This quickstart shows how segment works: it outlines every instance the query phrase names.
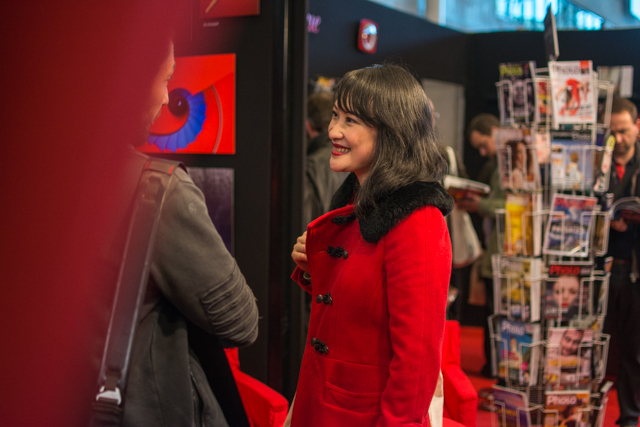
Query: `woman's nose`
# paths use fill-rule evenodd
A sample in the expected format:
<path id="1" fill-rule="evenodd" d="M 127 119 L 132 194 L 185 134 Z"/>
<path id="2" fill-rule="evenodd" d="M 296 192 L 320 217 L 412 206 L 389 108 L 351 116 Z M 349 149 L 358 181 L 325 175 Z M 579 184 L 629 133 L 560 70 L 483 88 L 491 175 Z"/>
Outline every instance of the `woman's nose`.
<path id="1" fill-rule="evenodd" d="M 331 123 L 329 126 L 329 135 L 330 139 L 338 139 L 340 138 L 342 133 L 341 134 L 340 126 L 337 124 Z"/>

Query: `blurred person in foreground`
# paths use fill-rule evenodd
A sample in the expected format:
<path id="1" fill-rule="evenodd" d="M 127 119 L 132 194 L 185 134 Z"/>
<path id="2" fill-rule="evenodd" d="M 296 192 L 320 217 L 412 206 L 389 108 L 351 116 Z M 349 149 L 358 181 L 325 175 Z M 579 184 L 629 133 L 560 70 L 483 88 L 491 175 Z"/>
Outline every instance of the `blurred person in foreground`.
<path id="1" fill-rule="evenodd" d="M 121 226 L 121 214 L 132 202 L 124 197 L 125 189 L 136 185 L 142 168 L 137 169 L 131 186 L 127 154 L 131 141 L 140 138 L 149 122 L 141 123 L 144 115 L 154 118 L 160 106 L 152 110 L 149 95 L 161 65 L 166 62 L 170 28 L 181 18 L 182 8 L 167 0 L 115 1 L 108 4 L 62 0 L 54 2 L 1 2 L 0 14 L 8 20 L 0 29 L 0 47 L 4 61 L 3 78 L 9 83 L 3 92 L 3 101 L 12 103 L 0 118 L 5 140 L 1 152 L 7 162 L 1 172 L 3 195 L 13 206 L 2 211 L 0 248 L 4 286 L 0 287 L 0 321 L 9 327 L 0 330 L 3 351 L 0 357 L 0 426 L 87 426 L 91 402 L 95 401 L 97 372 L 94 361 L 96 346 L 104 346 L 105 335 L 93 335 L 97 314 L 96 306 L 111 306 L 117 277 L 102 264 L 105 248 Z M 155 389 L 184 394 L 160 408 L 151 404 L 134 411 L 151 416 L 136 425 L 158 425 L 156 409 L 165 411 L 169 425 L 192 426 L 197 401 L 193 399 L 189 367 L 182 364 L 188 357 L 189 348 L 183 346 L 167 372 L 156 371 L 157 379 L 166 373 L 181 378 L 177 383 Z M 183 300 L 181 291 L 166 297 L 160 293 L 148 296 L 159 303 L 141 323 L 156 315 L 158 308 L 171 313 L 174 324 L 165 325 L 175 335 L 163 335 L 158 325 L 156 338 L 184 342 L 184 318 L 193 299 L 207 300 L 205 290 Z M 154 265 L 150 289 L 166 290 L 167 278 L 185 277 L 189 272 L 172 263 Z M 181 229 L 186 223 L 210 230 L 201 221 L 190 217 L 200 217 L 200 204 L 192 191 L 173 191 L 176 197 L 192 200 L 195 213 L 183 208 L 179 223 L 171 225 Z M 233 267 L 226 266 L 231 284 L 243 283 Z M 255 340 L 254 325 L 248 326 L 242 342 Z M 175 217 L 178 210 L 179 201 L 169 202 L 169 217 Z M 172 230 L 159 231 L 158 240 L 171 240 Z M 157 246 L 156 259 L 162 260 L 169 248 Z M 168 301 L 180 298 L 180 307 L 171 311 Z M 207 239 L 215 246 L 213 231 L 199 240 Z M 258 322 L 253 307 L 248 322 Z M 203 318 L 213 316 L 210 312 L 195 319 L 201 326 Z M 129 384 L 138 388 L 133 372 Z M 182 180 L 179 186 L 184 189 L 190 185 Z M 213 249 L 205 249 L 202 254 L 209 256 Z M 136 352 L 145 345 L 137 341 Z M 233 336 L 224 343 L 235 343 Z"/>
<path id="2" fill-rule="evenodd" d="M 209 216 L 203 195 L 182 167 L 174 169 L 175 177 L 169 182 L 156 234 L 150 270 L 150 278 L 139 316 L 139 321 L 133 346 L 130 370 L 124 402 L 123 426 L 140 426 L 157 425 L 226 427 L 236 420 L 226 419 L 218 400 L 227 396 L 214 396 L 209 370 L 224 369 L 210 364 L 215 358 L 210 346 L 236 347 L 249 345 L 256 340 L 258 331 L 258 311 L 254 296 L 233 258 L 224 245 Z M 165 59 L 152 84 L 148 107 L 143 125 L 146 130 L 160 114 L 162 107 L 168 104 L 167 84 L 175 68 L 173 44 L 168 41 Z M 127 165 L 132 177 L 140 174 L 149 157 L 131 149 Z M 117 243 L 115 253 L 121 253 L 121 245 Z M 223 356 L 217 363 L 227 363 Z M 237 394 L 237 389 L 224 391 Z M 137 143 L 143 143 L 146 138 L 141 138 Z M 229 386 L 236 387 L 232 380 Z"/>

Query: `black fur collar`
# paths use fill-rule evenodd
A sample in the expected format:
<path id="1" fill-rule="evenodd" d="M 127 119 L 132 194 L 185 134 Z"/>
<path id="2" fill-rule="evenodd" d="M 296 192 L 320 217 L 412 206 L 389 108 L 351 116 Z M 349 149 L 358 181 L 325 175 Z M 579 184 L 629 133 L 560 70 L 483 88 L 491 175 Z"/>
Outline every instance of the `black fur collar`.
<path id="1" fill-rule="evenodd" d="M 415 182 L 393 192 L 388 196 L 378 201 L 375 209 L 367 214 L 365 218 L 358 217 L 362 237 L 368 242 L 376 243 L 403 219 L 407 217 L 416 209 L 429 205 L 438 208 L 444 216 L 448 215 L 454 207 L 453 199 L 439 183 L 429 182 Z M 331 204 L 331 210 L 337 209 L 346 206 L 350 201 L 358 186 L 358 181 L 356 175 L 351 173 L 333 196 Z"/>

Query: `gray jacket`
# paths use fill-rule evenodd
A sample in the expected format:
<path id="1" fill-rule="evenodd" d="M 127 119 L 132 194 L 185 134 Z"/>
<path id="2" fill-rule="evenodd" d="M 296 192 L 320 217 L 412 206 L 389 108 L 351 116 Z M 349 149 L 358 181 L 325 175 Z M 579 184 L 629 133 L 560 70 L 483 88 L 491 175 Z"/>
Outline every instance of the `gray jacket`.
<path id="1" fill-rule="evenodd" d="M 225 346 L 246 346 L 256 341 L 258 330 L 258 310 L 254 297 L 234 259 L 229 253 L 209 217 L 202 192 L 197 188 L 184 170 L 178 167 L 167 191 L 157 232 L 149 282 L 140 315 L 134 345 L 124 407 L 123 426 L 228 426 L 226 422 L 201 366 L 194 353 L 187 329 L 192 330 L 194 325 L 204 331 L 205 338 L 217 337 Z"/>

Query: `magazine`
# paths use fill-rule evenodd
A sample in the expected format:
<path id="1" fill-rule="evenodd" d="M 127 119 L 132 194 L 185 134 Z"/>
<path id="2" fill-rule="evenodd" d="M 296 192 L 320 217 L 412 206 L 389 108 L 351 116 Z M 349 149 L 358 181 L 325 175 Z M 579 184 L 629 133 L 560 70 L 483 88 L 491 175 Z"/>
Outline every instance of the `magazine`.
<path id="1" fill-rule="evenodd" d="M 479 182 L 455 176 L 451 175 L 445 175 L 443 182 L 443 186 L 452 197 L 457 201 L 465 198 L 469 198 L 471 195 L 486 196 L 490 193 L 490 186 Z"/>
<path id="2" fill-rule="evenodd" d="M 613 385 L 613 381 L 606 381 L 602 386 L 599 391 L 599 393 L 594 394 L 592 397 L 592 414 L 591 418 L 593 427 L 604 427 L 604 422 L 605 414 L 610 392 Z"/>
<path id="3" fill-rule="evenodd" d="M 498 354 L 498 377 L 508 379 L 507 383 L 516 382 L 525 385 L 536 385 L 537 381 L 538 353 L 538 346 L 533 344 L 539 343 L 540 337 L 540 324 L 534 323 L 526 323 L 505 319 L 501 319 L 498 324 L 499 325 Z"/>
<path id="4" fill-rule="evenodd" d="M 505 314 L 511 318 L 523 321 L 532 322 L 540 320 L 541 292 L 541 278 L 542 262 L 540 258 L 527 258 L 503 257 L 497 254 L 492 257 L 492 265 L 494 273 L 494 305 L 496 314 Z"/>
<path id="5" fill-rule="evenodd" d="M 501 88 L 500 92 L 501 96 L 502 113 L 501 117 L 503 123 L 529 123 L 533 122 L 535 115 L 535 104 L 534 85 L 532 79 L 535 69 L 535 61 L 529 61 L 527 62 L 519 62 L 503 63 L 499 64 Z"/>
<path id="6" fill-rule="evenodd" d="M 557 131 L 555 130 L 550 132 L 550 140 L 551 180 L 552 186 L 561 190 L 567 189 L 576 190 L 583 190 L 590 189 L 593 182 L 594 151 L 592 147 L 592 131 Z"/>
<path id="7" fill-rule="evenodd" d="M 597 152 L 596 160 L 595 164 L 599 165 L 596 176 L 593 191 L 597 193 L 603 193 L 607 191 L 609 180 L 609 176 L 612 160 L 612 155 L 615 144 L 615 138 L 613 135 L 609 135 L 606 139 L 601 152 Z"/>
<path id="8" fill-rule="evenodd" d="M 594 340 L 593 344 L 592 367 L 592 373 L 593 379 L 599 383 L 605 377 L 610 336 L 605 334 L 600 334 L 598 330 L 595 335 L 600 337 Z M 602 325 L 597 323 L 597 321 L 592 325 L 592 330 L 595 327 L 601 329 Z M 603 319 L 601 316 L 598 320 Z"/>
<path id="9" fill-rule="evenodd" d="M 548 131 L 544 129 L 538 129 L 535 133 L 535 144 L 537 156 L 538 163 L 540 166 L 545 165 L 550 163 L 550 135 Z"/>
<path id="10" fill-rule="evenodd" d="M 545 319 L 555 319 L 559 321 L 564 321 L 572 319 L 576 317 L 584 317 L 591 311 L 589 305 L 589 292 L 592 281 L 590 278 L 592 271 L 592 264 L 552 262 L 549 265 L 548 278 L 546 282 L 544 314 Z"/>
<path id="11" fill-rule="evenodd" d="M 610 211 L 611 219 L 615 220 L 624 219 L 624 222 L 640 224 L 640 198 L 636 197 L 626 197 L 618 200 L 611 205 Z"/>
<path id="12" fill-rule="evenodd" d="M 545 236 L 544 253 L 549 254 L 582 257 L 588 256 L 589 246 L 589 238 L 593 222 L 593 213 L 597 204 L 597 199 L 593 197 L 575 196 L 560 194 L 554 194 Z"/>
<path id="13" fill-rule="evenodd" d="M 550 86 L 548 78 L 540 78 L 534 79 L 535 91 L 535 119 L 538 125 L 544 126 L 547 125 L 551 118 L 550 95 Z"/>
<path id="14" fill-rule="evenodd" d="M 542 215 L 540 214 L 542 209 L 542 193 L 507 193 L 505 205 L 504 238 L 504 253 L 510 255 L 515 255 L 538 256 L 541 252 L 541 247 Z"/>
<path id="15" fill-rule="evenodd" d="M 597 256 L 605 255 L 608 249 L 609 230 L 610 228 L 608 213 L 612 205 L 614 194 L 612 193 L 604 193 L 600 198 L 599 206 L 595 208 L 597 213 L 595 221 L 594 239 L 593 243 L 594 247 L 594 251 Z"/>
<path id="16" fill-rule="evenodd" d="M 557 391 L 553 392 L 549 391 L 545 393 L 545 406 L 544 427 L 588 427 L 590 393 L 586 390 L 577 390 L 575 391 Z"/>
<path id="17" fill-rule="evenodd" d="M 591 372 L 591 359 L 593 343 L 593 330 L 589 328 L 582 329 L 578 328 L 562 327 L 557 328 L 553 327 L 548 329 L 548 333 L 545 366 L 545 384 L 549 387 L 558 389 L 577 388 L 587 388 L 589 383 Z"/>
<path id="18" fill-rule="evenodd" d="M 597 93 L 592 86 L 592 61 L 549 61 L 549 69 L 551 86 L 553 113 L 554 124 L 581 124 L 595 123 L 597 110 L 596 99 Z"/>
<path id="19" fill-rule="evenodd" d="M 495 385 L 492 387 L 499 427 L 528 427 L 532 426 L 530 413 L 528 410 L 528 398 L 526 393 Z"/>
<path id="20" fill-rule="evenodd" d="M 534 190 L 540 187 L 540 177 L 537 154 L 531 142 L 531 129 L 522 129 L 503 128 L 494 130 L 493 134 L 496 144 L 498 155 L 498 165 L 500 173 L 500 182 L 501 188 L 518 190 L 522 189 L 529 190 Z"/>

